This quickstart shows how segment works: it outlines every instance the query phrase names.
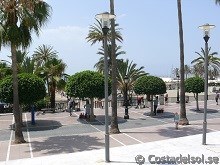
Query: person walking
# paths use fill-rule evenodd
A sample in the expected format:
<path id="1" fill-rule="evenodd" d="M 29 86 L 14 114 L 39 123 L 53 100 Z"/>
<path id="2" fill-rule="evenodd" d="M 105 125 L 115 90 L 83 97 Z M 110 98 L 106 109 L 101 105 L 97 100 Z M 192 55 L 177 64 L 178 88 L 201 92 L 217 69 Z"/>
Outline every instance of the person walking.
<path id="1" fill-rule="evenodd" d="M 178 129 L 179 121 L 179 114 L 176 112 L 174 115 L 174 117 L 175 129 Z"/>
<path id="2" fill-rule="evenodd" d="M 75 104 L 73 99 L 71 97 L 68 102 L 68 111 L 69 109 L 70 116 L 72 116 L 73 106 Z"/>
<path id="3" fill-rule="evenodd" d="M 156 111 L 158 106 L 158 97 L 157 95 L 153 101 L 154 109 L 154 115 L 156 115 Z"/>
<path id="4" fill-rule="evenodd" d="M 138 96 L 137 99 L 137 107 L 135 107 L 141 109 L 142 97 Z"/>
<path id="5" fill-rule="evenodd" d="M 85 111 L 85 118 L 89 118 L 90 117 L 91 105 L 89 102 L 88 98 L 86 101 L 86 104 L 84 105 Z"/>
<path id="6" fill-rule="evenodd" d="M 165 101 L 165 105 L 169 104 L 168 103 L 168 93 L 165 93 L 164 97 Z"/>
<path id="7" fill-rule="evenodd" d="M 216 103 L 216 105 L 218 105 L 219 95 L 219 93 L 216 93 L 215 99 Z"/>

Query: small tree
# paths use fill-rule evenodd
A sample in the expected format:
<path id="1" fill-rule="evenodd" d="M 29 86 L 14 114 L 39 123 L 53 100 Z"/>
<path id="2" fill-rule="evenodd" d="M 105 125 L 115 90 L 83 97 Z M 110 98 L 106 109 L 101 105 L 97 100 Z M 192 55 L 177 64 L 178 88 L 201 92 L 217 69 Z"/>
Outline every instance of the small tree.
<path id="1" fill-rule="evenodd" d="M 23 73 L 18 75 L 18 86 L 19 98 L 19 102 L 20 106 L 23 105 L 29 105 L 33 104 L 38 101 L 44 98 L 46 94 L 46 89 L 43 80 L 35 75 L 26 73 Z M 9 76 L 2 80 L 0 84 L 0 99 L 8 103 L 13 103 L 13 80 L 11 76 Z M 20 111 L 20 121 L 22 124 L 22 111 Z"/>
<path id="2" fill-rule="evenodd" d="M 46 94 L 46 89 L 43 80 L 35 75 L 31 74 L 23 73 L 18 75 L 18 83 L 19 101 L 20 105 L 23 104 L 33 104 L 38 101 L 44 98 Z M 0 99 L 8 103 L 13 103 L 13 92 L 12 77 L 10 76 L 2 80 L 0 84 Z"/>
<path id="3" fill-rule="evenodd" d="M 104 89 L 104 75 L 101 74 L 101 73 L 93 71 L 81 71 L 83 72 L 79 72 L 69 77 L 66 86 L 66 92 L 68 96 L 73 97 L 85 98 L 89 98 L 91 102 L 92 107 L 91 108 L 90 119 L 91 121 L 94 120 L 94 113 L 93 108 L 94 102 L 94 98 L 100 98 L 98 99 L 104 98 L 105 94 Z M 110 80 L 108 86 L 109 87 L 108 91 L 110 92 L 111 89 Z"/>
<path id="4" fill-rule="evenodd" d="M 204 79 L 203 79 L 200 77 L 192 77 L 185 80 L 185 88 L 186 92 L 193 93 L 194 93 L 194 97 L 196 100 L 196 105 L 198 111 L 199 109 L 198 98 L 198 94 L 202 92 L 204 92 Z"/>
<path id="5" fill-rule="evenodd" d="M 166 93 L 166 85 L 164 81 L 161 78 L 153 76 L 143 76 L 139 78 L 134 85 L 134 92 L 137 94 L 143 94 L 150 95 L 151 97 L 151 115 L 153 115 L 153 95 L 163 94 Z"/>

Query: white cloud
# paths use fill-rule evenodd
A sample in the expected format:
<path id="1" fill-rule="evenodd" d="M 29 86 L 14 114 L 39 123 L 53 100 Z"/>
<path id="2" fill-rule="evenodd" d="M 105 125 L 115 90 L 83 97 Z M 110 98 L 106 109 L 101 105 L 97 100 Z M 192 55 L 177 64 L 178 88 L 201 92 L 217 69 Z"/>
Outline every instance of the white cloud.
<path id="1" fill-rule="evenodd" d="M 88 33 L 88 27 L 84 28 L 85 27 L 71 26 L 62 26 L 57 28 L 41 30 L 42 31 L 39 37 L 34 37 L 33 39 L 34 41 L 30 49 L 30 55 L 32 55 L 32 52 L 39 46 L 43 44 L 53 46 L 54 51 L 55 49 L 59 54 L 59 58 L 63 59 L 63 60 L 67 65 L 68 66 L 67 70 L 68 74 L 72 74 L 79 71 L 87 69 L 93 69 L 94 64 L 98 61 L 99 57 L 96 53 L 98 48 L 96 47 L 99 45 L 90 46 L 90 43 L 87 43 L 86 39 L 85 39 Z"/>
<path id="2" fill-rule="evenodd" d="M 84 42 L 87 34 L 88 29 L 87 28 L 83 28 L 75 26 L 63 26 L 61 27 L 56 28 L 52 29 L 49 29 L 43 30 L 40 36 L 41 39 L 47 41 L 61 42 L 63 43 L 72 42 L 76 43 L 80 42 Z"/>
<path id="3" fill-rule="evenodd" d="M 126 14 L 123 14 L 116 16 L 116 20 L 118 17 L 119 19 L 123 18 L 127 16 Z"/>
<path id="4" fill-rule="evenodd" d="M 100 45 L 95 44 L 97 45 L 91 46 L 85 39 L 87 35 L 89 30 L 88 27 L 70 26 L 62 26 L 57 28 L 49 29 L 43 29 L 39 37 L 34 36 L 33 34 L 33 42 L 30 47 L 27 51 L 29 52 L 29 56 L 31 56 L 38 46 L 43 45 L 43 44 L 53 46 L 53 49 L 57 51 L 58 53 L 59 58 L 63 60 L 67 65 L 68 66 L 66 71 L 68 74 L 72 74 L 80 71 L 89 69 L 89 70 L 93 69 L 94 64 L 97 62 L 100 57 L 96 54 Z M 10 48 L 0 51 L 0 59 L 8 59 L 7 57 L 10 53 Z"/>
<path id="5" fill-rule="evenodd" d="M 84 45 L 85 43 L 86 45 L 86 41 L 85 39 L 88 32 L 87 28 L 83 28 L 75 26 L 63 26 L 61 27 L 54 28 L 52 29 L 48 29 L 42 30 L 42 31 L 39 37 L 34 36 L 33 39 L 34 42 L 33 43 L 31 47 L 30 51 L 34 51 L 38 46 L 43 44 L 52 46 L 56 49 L 58 49 L 64 51 L 69 50 L 78 49 Z"/>

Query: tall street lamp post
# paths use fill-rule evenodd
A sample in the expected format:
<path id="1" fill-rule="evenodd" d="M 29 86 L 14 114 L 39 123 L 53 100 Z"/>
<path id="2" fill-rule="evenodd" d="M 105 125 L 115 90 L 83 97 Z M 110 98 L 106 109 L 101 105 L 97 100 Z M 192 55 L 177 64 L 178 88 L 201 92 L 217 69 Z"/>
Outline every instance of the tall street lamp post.
<path id="1" fill-rule="evenodd" d="M 179 83 L 179 79 L 180 77 L 178 72 L 176 72 L 177 82 L 177 99 L 176 103 L 177 103 L 181 102 L 179 100 L 179 88 L 180 84 Z"/>
<path id="2" fill-rule="evenodd" d="M 110 20 L 115 18 L 115 15 L 109 14 L 108 12 L 104 12 L 104 13 L 97 14 L 96 17 L 98 19 L 100 19 L 102 26 L 102 30 L 104 37 L 104 66 L 105 84 L 105 161 L 108 162 L 110 161 L 109 156 L 109 124 L 108 107 L 108 67 L 107 60 L 108 56 L 107 45 L 107 36 L 109 29 L 110 24 Z"/>
<path id="3" fill-rule="evenodd" d="M 204 36 L 203 38 L 205 42 L 205 52 L 204 63 L 205 77 L 204 94 L 204 112 L 203 129 L 203 135 L 202 144 L 205 145 L 206 145 L 206 140 L 207 124 L 207 108 L 208 92 L 208 41 L 210 37 L 209 35 L 210 29 L 214 28 L 215 26 L 216 25 L 212 25 L 206 24 L 198 27 L 204 31 Z"/>
<path id="4" fill-rule="evenodd" d="M 128 110 L 128 84 L 129 78 L 128 80 L 127 74 L 124 78 L 125 88 L 125 101 L 124 99 L 125 107 L 125 112 L 124 119 L 129 119 Z"/>

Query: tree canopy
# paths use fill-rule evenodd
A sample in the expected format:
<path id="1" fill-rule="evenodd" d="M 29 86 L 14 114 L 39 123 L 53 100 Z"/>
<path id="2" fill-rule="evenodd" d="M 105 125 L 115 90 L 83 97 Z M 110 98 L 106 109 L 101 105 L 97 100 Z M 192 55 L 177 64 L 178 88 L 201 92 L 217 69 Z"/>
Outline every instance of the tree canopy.
<path id="1" fill-rule="evenodd" d="M 44 98 L 46 94 L 46 89 L 43 80 L 35 75 L 31 74 L 23 73 L 18 75 L 18 85 L 19 99 L 19 103 L 22 104 L 31 104 Z M 0 99 L 5 102 L 9 103 L 13 103 L 13 91 L 12 76 L 9 76 L 5 78 L 0 82 Z"/>
<path id="2" fill-rule="evenodd" d="M 197 108 L 195 109 L 199 110 L 198 95 L 199 93 L 204 92 L 204 79 L 200 77 L 196 76 L 198 77 L 192 77 L 185 80 L 185 91 L 190 93 L 194 93 L 194 97 L 196 100 L 196 106 Z"/>
<path id="3" fill-rule="evenodd" d="M 139 78 L 134 85 L 134 92 L 137 94 L 142 94 L 153 95 L 162 94 L 166 93 L 166 85 L 165 83 L 161 78 L 153 76 L 143 76 Z"/>
<path id="4" fill-rule="evenodd" d="M 88 98 L 104 98 L 104 75 L 98 72 L 88 70 L 86 71 L 79 72 L 69 77 L 66 85 L 66 89 L 67 95 L 71 97 Z M 109 92 L 111 88 L 110 82 L 109 80 Z"/>
<path id="5" fill-rule="evenodd" d="M 200 77 L 192 77 L 185 80 L 185 88 L 186 92 L 193 93 L 199 93 L 204 92 L 204 79 Z"/>

